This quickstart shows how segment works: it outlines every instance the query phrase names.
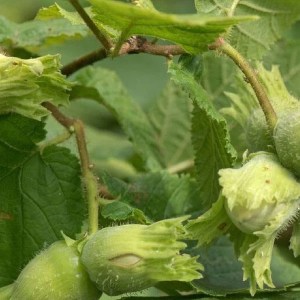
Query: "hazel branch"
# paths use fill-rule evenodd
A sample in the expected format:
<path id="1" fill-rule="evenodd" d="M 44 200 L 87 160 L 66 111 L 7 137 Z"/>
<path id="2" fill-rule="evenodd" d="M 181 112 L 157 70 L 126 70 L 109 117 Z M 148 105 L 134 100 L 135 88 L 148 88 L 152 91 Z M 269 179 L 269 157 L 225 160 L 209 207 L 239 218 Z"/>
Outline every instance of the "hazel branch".
<path id="1" fill-rule="evenodd" d="M 96 178 L 91 171 L 93 166 L 90 162 L 86 142 L 84 128 L 82 121 L 75 119 L 70 118 L 61 113 L 58 108 L 49 102 L 44 102 L 42 105 L 50 111 L 55 119 L 70 132 L 74 132 L 76 137 L 77 146 L 80 158 L 83 181 L 86 189 L 86 197 L 88 204 L 88 216 L 89 234 L 97 233 L 98 227 L 98 215 L 99 203 L 98 182 Z"/>
<path id="2" fill-rule="evenodd" d="M 146 53 L 159 56 L 163 56 L 169 58 L 173 56 L 180 55 L 186 53 L 183 48 L 178 45 L 159 45 L 155 44 L 140 36 L 134 36 L 129 39 L 121 46 L 118 56 L 129 54 L 133 54 Z M 74 73 L 80 69 L 91 64 L 104 59 L 108 57 L 107 51 L 103 48 L 98 50 L 91 52 L 83 56 L 64 66 L 61 71 L 64 75 L 68 76 Z"/>
<path id="3" fill-rule="evenodd" d="M 181 46 L 177 45 L 162 45 L 154 44 L 153 42 L 149 42 L 146 38 L 139 36 L 133 36 L 127 40 L 122 46 L 119 52 L 119 55 L 130 54 L 147 53 L 149 54 L 163 56 L 167 57 L 174 56 L 186 53 L 186 52 Z"/>
<path id="4" fill-rule="evenodd" d="M 106 50 L 103 48 L 100 49 L 92 52 L 87 54 L 87 55 L 82 56 L 68 64 L 62 67 L 61 72 L 63 74 L 67 76 L 68 76 L 74 73 L 80 69 L 84 67 L 106 58 L 107 56 Z"/>

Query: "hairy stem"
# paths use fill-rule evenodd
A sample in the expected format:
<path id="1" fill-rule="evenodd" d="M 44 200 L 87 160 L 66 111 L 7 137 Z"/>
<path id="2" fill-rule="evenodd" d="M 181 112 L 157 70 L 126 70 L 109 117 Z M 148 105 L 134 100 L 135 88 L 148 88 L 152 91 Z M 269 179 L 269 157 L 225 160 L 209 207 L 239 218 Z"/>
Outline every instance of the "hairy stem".
<path id="1" fill-rule="evenodd" d="M 72 119 L 66 116 L 58 110 L 58 108 L 49 102 L 44 102 L 42 105 L 50 111 L 55 119 L 62 125 L 67 128 L 70 132 L 74 132 L 76 137 L 77 146 L 79 154 L 81 165 L 82 174 L 83 180 L 86 190 L 86 197 L 88 204 L 88 216 L 89 234 L 95 233 L 98 229 L 98 210 L 99 206 L 98 191 L 98 183 L 97 179 L 93 174 L 91 170 L 93 166 L 90 162 L 86 142 L 83 122 L 77 119 Z"/>
<path id="2" fill-rule="evenodd" d="M 252 87 L 255 93 L 259 103 L 265 115 L 267 123 L 272 133 L 277 121 L 277 116 L 271 103 L 269 99 L 261 82 L 260 81 L 256 72 L 242 55 L 222 38 L 219 38 L 215 43 L 209 46 L 209 49 L 218 51 L 225 54 L 232 59 L 235 63 L 241 70 Z"/>
<path id="3" fill-rule="evenodd" d="M 86 24 L 88 26 L 95 36 L 100 42 L 104 47 L 107 50 L 105 51 L 110 51 L 110 50 L 113 46 L 112 42 L 103 34 L 102 33 L 84 9 L 77 0 L 69 0 L 69 1 L 73 6 Z"/>
<path id="4" fill-rule="evenodd" d="M 98 210 L 99 206 L 98 195 L 98 183 L 97 179 L 93 174 L 91 170 L 94 166 L 90 163 L 86 143 L 83 121 L 77 120 L 74 123 L 74 129 L 76 134 L 76 138 L 81 164 L 83 179 L 85 184 L 86 190 L 86 194 L 88 202 L 88 222 L 89 234 L 92 234 L 98 231 Z"/>

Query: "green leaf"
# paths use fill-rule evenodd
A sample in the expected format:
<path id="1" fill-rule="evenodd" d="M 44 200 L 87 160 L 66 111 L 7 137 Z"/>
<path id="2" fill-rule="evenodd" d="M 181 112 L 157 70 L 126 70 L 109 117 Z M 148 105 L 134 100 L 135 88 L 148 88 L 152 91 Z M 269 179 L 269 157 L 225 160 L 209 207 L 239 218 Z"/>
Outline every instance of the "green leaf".
<path id="1" fill-rule="evenodd" d="M 231 242 L 226 237 L 222 237 L 212 244 L 209 248 L 205 247 L 201 248 L 198 250 L 193 249 L 192 254 L 201 256 L 201 262 L 204 266 L 203 278 L 192 283 L 198 290 L 214 296 L 223 296 L 228 295 L 225 299 L 245 299 L 237 295 L 228 296 L 232 293 L 243 292 L 248 294 L 248 282 L 243 281 L 242 265 L 237 259 Z M 272 289 L 264 289 L 263 293 L 259 293 L 263 291 L 259 289 L 254 297 L 249 297 L 249 299 L 270 299 L 263 296 L 268 291 L 273 291 L 275 296 L 281 290 L 299 283 L 300 275 L 299 260 L 294 259 L 291 253 L 287 250 L 286 246 L 274 246 L 271 267 L 273 280 L 276 288 Z"/>
<path id="2" fill-rule="evenodd" d="M 239 24 L 230 31 L 230 43 L 241 53 L 248 58 L 256 59 L 260 59 L 266 51 L 270 49 L 270 45 L 280 39 L 285 31 L 289 29 L 294 22 L 300 18 L 300 2 L 297 0 L 288 0 L 284 1 L 278 0 L 267 1 L 255 0 L 242 0 L 238 1 L 232 0 L 221 1 L 220 3 L 214 0 L 194 0 L 199 13 L 207 13 L 220 16 L 229 16 L 256 15 L 260 17 L 259 19 L 254 22 Z"/>
<path id="3" fill-rule="evenodd" d="M 56 20 L 60 22 L 65 22 L 68 26 L 72 25 L 78 27 L 76 28 L 82 29 L 83 32 L 87 34 L 89 30 L 83 20 L 77 12 L 71 12 L 66 10 L 61 7 L 56 3 L 49 7 L 40 9 L 36 17 L 37 20 L 46 20 L 44 21 L 52 20 Z M 102 33 L 112 38 L 117 38 L 118 32 L 112 28 L 108 26 L 104 25 L 98 23 L 96 19 L 94 19 L 94 15 L 91 10 L 91 7 L 83 8 L 89 16 L 99 27 Z"/>
<path id="4" fill-rule="evenodd" d="M 295 258 L 292 252 L 288 248 L 287 244 L 282 245 L 278 244 L 278 245 L 274 247 L 273 252 L 271 264 L 271 269 L 272 273 L 273 281 L 276 287 L 276 288 L 291 287 L 295 285 L 299 285 L 300 281 L 300 270 L 299 266 L 300 262 L 299 258 Z"/>
<path id="5" fill-rule="evenodd" d="M 181 164 L 186 163 L 187 165 L 192 164 L 193 155 L 190 130 L 191 132 L 191 117 L 192 103 L 186 99 L 188 99 L 188 95 L 178 86 L 174 82 L 170 82 L 166 87 L 161 96 L 150 109 L 148 114 L 150 122 L 154 129 L 156 134 L 157 144 L 162 157 L 164 167 L 169 168 L 175 168 Z"/>
<path id="6" fill-rule="evenodd" d="M 271 51 L 268 54 L 264 59 L 268 66 L 269 67 L 273 65 L 278 65 L 284 81 L 290 93 L 299 99 L 300 97 L 300 88 L 298 79 L 300 74 L 300 54 L 299 50 L 300 44 L 300 40 L 298 36 L 300 28 L 300 22 L 294 25 L 292 29 L 287 36 L 286 36 L 272 47 Z"/>
<path id="7" fill-rule="evenodd" d="M 151 36 L 167 40 L 181 45 L 187 52 L 196 53 L 207 50 L 207 44 L 213 42 L 217 37 L 223 33 L 233 25 L 245 21 L 253 19 L 253 17 L 244 16 L 236 17 L 218 17 L 191 15 L 176 15 L 161 13 L 157 11 L 147 9 L 115 1 L 101 0 L 90 0 L 95 14 L 94 19 L 101 24 L 109 26 L 120 31 L 120 39 L 117 44 L 120 44 L 132 35 L 138 34 Z"/>
<path id="8" fill-rule="evenodd" d="M 198 183 L 201 195 L 200 197 L 208 208 L 218 197 L 220 188 L 218 181 L 218 171 L 223 168 L 230 167 L 233 163 L 235 159 L 235 151 L 230 143 L 229 133 L 225 119 L 219 114 L 210 101 L 208 96 L 204 89 L 196 82 L 192 74 L 180 64 L 170 63 L 169 70 L 171 74 L 171 78 L 179 86 L 189 94 L 189 97 L 193 102 L 194 107 L 192 123 L 192 138 L 195 154 L 195 165 Z"/>
<path id="9" fill-rule="evenodd" d="M 135 149 L 140 156 L 144 159 L 146 166 L 150 170 L 158 170 L 162 168 L 162 164 L 161 155 L 158 150 L 156 136 L 154 131 L 147 117 L 139 105 L 132 100 L 121 82 L 114 72 L 105 69 L 99 68 L 88 67 L 76 73 L 73 79 L 77 80 L 77 85 L 73 90 L 71 95 L 73 98 L 88 97 L 95 100 L 104 105 L 112 112 L 119 122 L 126 134 L 132 142 Z"/>
<path id="10" fill-rule="evenodd" d="M 203 209 L 199 196 L 199 191 L 197 182 L 188 176 L 183 176 L 171 175 L 166 172 L 161 172 L 159 173 L 151 173 L 141 176 L 128 185 L 121 181 L 106 174 L 102 174 L 100 177 L 105 186 L 107 186 L 108 190 L 113 196 L 118 197 L 119 201 L 122 201 L 142 210 L 148 217 L 154 220 L 160 220 L 166 218 L 176 217 L 186 214 L 199 214 Z"/>
<path id="11" fill-rule="evenodd" d="M 0 286 L 11 283 L 18 275 L 22 268 L 34 255 L 38 251 L 47 245 L 61 238 L 61 231 L 72 237 L 80 231 L 81 224 L 85 216 L 85 204 L 82 198 L 80 176 L 80 169 L 77 158 L 70 154 L 68 149 L 54 146 L 45 149 L 42 154 L 34 143 L 44 138 L 43 123 L 14 114 L 7 115 L 0 116 L 0 237 L 0 251 L 1 255 L 0 268 Z"/>
<path id="12" fill-rule="evenodd" d="M 238 69 L 233 62 L 224 56 L 217 56 L 215 53 L 209 52 L 197 57 L 186 58 L 184 54 L 181 57 L 180 62 L 191 71 L 194 76 L 196 81 L 199 82 L 206 91 L 209 99 L 224 117 L 228 123 L 228 127 L 230 131 L 231 141 L 238 153 L 240 158 L 247 147 L 245 139 L 245 129 L 250 113 L 253 108 L 253 99 L 254 101 L 255 107 L 258 107 L 257 101 L 249 91 L 245 82 Z M 190 58 L 195 61 L 193 68 L 190 70 L 189 62 Z"/>
<path id="13" fill-rule="evenodd" d="M 223 299 L 230 300 L 284 300 L 295 300 L 300 298 L 300 292 L 296 291 L 289 291 L 285 292 L 283 291 L 281 292 L 263 292 L 253 297 L 247 296 L 246 297 L 245 293 L 231 295 L 226 297 L 227 298 L 221 297 L 206 297 L 201 294 L 197 298 L 197 294 L 191 297 L 190 295 L 184 296 L 176 296 L 164 297 L 160 296 L 159 299 L 164 300 L 187 300 L 191 299 L 198 300 L 225 300 Z M 157 300 L 157 297 L 123 297 L 119 299 L 122 300 Z"/>
<path id="14" fill-rule="evenodd" d="M 50 113 L 41 104 L 42 102 L 49 101 L 56 105 L 67 105 L 69 96 L 66 92 L 71 89 L 71 85 L 59 71 L 60 64 L 59 55 L 49 55 L 34 59 L 29 59 L 25 60 L 0 54 L 0 70 L 1 74 L 0 83 L 0 114 L 5 114 L 11 112 L 15 112 L 31 118 L 40 120 L 44 116 Z"/>
<path id="15" fill-rule="evenodd" d="M 72 39 L 86 36 L 88 33 L 88 29 L 83 25 L 73 25 L 68 21 L 63 19 L 49 20 L 32 20 L 20 24 L 14 23 L 1 16 L 0 17 L 0 43 L 9 47 L 16 48 L 23 48 L 34 53 L 38 52 L 47 45 L 64 42 L 68 39 L 72 38 Z"/>
<path id="16" fill-rule="evenodd" d="M 55 4 L 48 7 L 44 7 L 39 10 L 37 14 L 35 19 L 38 20 L 44 20 L 42 21 L 48 20 L 59 19 L 64 18 L 74 25 L 84 25 L 85 23 L 77 12 L 70 12 L 66 10 L 61 7 L 56 3 Z"/>
<path id="17" fill-rule="evenodd" d="M 225 295 L 231 292 L 244 290 L 245 292 L 248 288 L 248 283 L 243 281 L 242 265 L 237 259 L 235 255 L 233 246 L 229 240 L 225 237 L 222 237 L 215 242 L 208 248 L 201 248 L 198 250 L 193 250 L 192 254 L 201 256 L 201 261 L 204 266 L 203 278 L 193 282 L 194 287 L 199 291 L 212 295 Z"/>
<path id="18" fill-rule="evenodd" d="M 295 257 L 298 257 L 300 253 L 300 223 L 298 219 L 293 225 L 293 230 L 292 235 L 290 241 L 290 250 L 291 248 Z"/>
<path id="19" fill-rule="evenodd" d="M 218 109 L 222 108 L 228 104 L 228 99 L 225 94 L 225 92 L 233 92 L 236 82 L 236 76 L 238 70 L 232 61 L 228 58 L 224 56 L 218 56 L 214 53 L 209 52 L 202 55 L 202 71 L 200 80 L 201 84 L 208 94 L 211 100 Z"/>
<path id="20" fill-rule="evenodd" d="M 133 207 L 126 203 L 119 201 L 115 201 L 106 205 L 105 205 L 101 211 L 101 214 L 104 218 L 109 219 L 115 222 L 130 222 L 134 221 L 135 223 L 146 224 L 151 224 L 151 220 L 145 216 L 143 212 L 140 210 Z"/>

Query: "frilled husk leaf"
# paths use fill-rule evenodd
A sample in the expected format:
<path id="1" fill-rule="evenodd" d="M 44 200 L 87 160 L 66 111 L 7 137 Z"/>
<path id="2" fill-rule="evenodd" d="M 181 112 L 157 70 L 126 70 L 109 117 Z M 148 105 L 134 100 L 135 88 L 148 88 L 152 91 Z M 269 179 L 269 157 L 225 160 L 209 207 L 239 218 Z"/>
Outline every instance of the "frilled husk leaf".
<path id="1" fill-rule="evenodd" d="M 99 289 L 110 295 L 115 295 L 137 291 L 150 287 L 161 281 L 181 281 L 188 282 L 202 277 L 199 271 L 203 269 L 202 265 L 197 262 L 197 257 L 192 257 L 187 254 L 181 254 L 180 251 L 186 248 L 186 244 L 180 240 L 186 238 L 186 233 L 182 223 L 187 217 L 176 218 L 160 221 L 150 225 L 146 225 L 132 224 L 105 228 L 99 231 L 91 237 L 84 247 L 82 253 L 82 261 L 86 268 L 89 274 L 91 279 L 95 282 Z"/>
<path id="2" fill-rule="evenodd" d="M 15 57 L 10 57 L 0 54 L 0 115 L 14 112 L 25 116 L 31 118 L 39 120 L 50 113 L 41 104 L 46 101 L 49 101 L 55 105 L 67 105 L 69 102 L 69 96 L 67 92 L 71 89 L 72 85 L 60 72 L 60 59 L 59 55 L 48 55 L 37 58 L 29 59 L 22 59 Z"/>
<path id="3" fill-rule="evenodd" d="M 206 213 L 194 220 L 188 222 L 186 227 L 189 233 L 190 238 L 198 240 L 198 246 L 209 242 L 223 234 L 228 232 L 234 244 L 238 258 L 243 264 L 244 280 L 250 279 L 250 291 L 253 296 L 256 291 L 256 286 L 263 288 L 265 284 L 270 287 L 274 287 L 271 277 L 270 265 L 273 246 L 277 235 L 294 219 L 298 211 L 300 192 L 300 185 L 292 174 L 279 163 L 275 155 L 264 152 L 259 152 L 251 156 L 240 169 L 224 169 L 219 171 L 220 177 L 219 181 L 222 189 L 219 199 Z M 297 253 L 298 242 L 295 235 L 290 247 Z"/>

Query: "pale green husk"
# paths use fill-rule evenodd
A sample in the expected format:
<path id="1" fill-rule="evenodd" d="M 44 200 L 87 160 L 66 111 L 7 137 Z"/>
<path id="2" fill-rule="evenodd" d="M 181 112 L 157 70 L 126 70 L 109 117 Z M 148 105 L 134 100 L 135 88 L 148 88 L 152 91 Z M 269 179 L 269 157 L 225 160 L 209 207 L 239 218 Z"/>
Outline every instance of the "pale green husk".
<path id="1" fill-rule="evenodd" d="M 161 281 L 181 281 L 188 282 L 202 277 L 199 271 L 203 269 L 201 264 L 197 262 L 197 257 L 192 257 L 187 254 L 181 254 L 180 251 L 186 248 L 186 244 L 181 241 L 185 236 L 185 231 L 182 223 L 187 217 L 176 218 L 160 221 L 151 225 L 141 225 L 133 224 L 104 228 L 93 235 L 83 248 L 81 259 L 87 270 L 91 279 L 95 282 L 99 289 L 110 295 L 116 295 L 124 293 L 134 292 L 148 288 Z"/>
<path id="2" fill-rule="evenodd" d="M 241 168 L 237 169 L 224 169 L 219 171 L 220 177 L 219 181 L 222 188 L 222 194 L 226 199 L 226 205 L 227 211 L 233 222 L 239 229 L 248 233 L 263 229 L 268 222 L 269 218 L 274 218 L 275 216 L 282 221 L 290 216 L 289 213 L 291 209 L 290 205 L 285 205 L 292 203 L 300 197 L 300 185 L 296 180 L 293 174 L 283 167 L 280 164 L 275 156 L 271 154 L 261 152 L 257 154 Z"/>
<path id="3" fill-rule="evenodd" d="M 71 87 L 71 85 L 60 72 L 60 59 L 58 55 L 49 55 L 32 59 L 22 59 L 14 57 L 10 57 L 0 54 L 0 115 L 12 112 L 18 113 L 27 117 L 40 120 L 41 118 L 49 113 L 41 104 L 42 102 L 49 101 L 56 105 L 67 105 L 69 100 L 67 92 Z"/>
<path id="4" fill-rule="evenodd" d="M 290 221 L 294 219 L 298 211 L 300 194 L 300 185 L 292 174 L 279 163 L 275 155 L 263 151 L 252 155 L 240 169 L 224 169 L 219 171 L 220 177 L 219 181 L 222 189 L 219 199 L 206 213 L 194 220 L 190 221 L 186 227 L 192 239 L 198 239 L 198 246 L 208 243 L 223 234 L 228 233 L 235 246 L 238 258 L 243 264 L 244 280 L 250 279 L 250 291 L 253 296 L 256 291 L 256 286 L 263 289 L 264 285 L 274 287 L 271 277 L 270 262 L 274 242 L 277 236 Z M 299 250 L 298 242 L 295 237 L 291 245 L 296 255 Z"/>

